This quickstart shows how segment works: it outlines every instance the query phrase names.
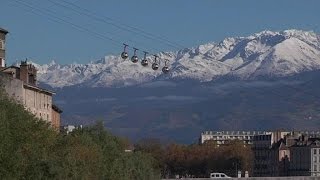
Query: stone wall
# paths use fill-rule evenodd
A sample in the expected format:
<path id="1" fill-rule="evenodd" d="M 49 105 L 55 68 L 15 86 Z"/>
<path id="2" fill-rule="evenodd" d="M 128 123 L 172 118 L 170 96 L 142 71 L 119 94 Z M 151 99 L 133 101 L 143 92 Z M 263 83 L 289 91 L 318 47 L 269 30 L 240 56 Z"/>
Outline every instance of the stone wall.
<path id="1" fill-rule="evenodd" d="M 1 88 L 3 88 L 9 96 L 10 97 L 14 98 L 18 103 L 23 104 L 24 102 L 24 93 L 23 82 L 17 79 L 15 79 L 6 74 L 0 72 L 0 84 Z"/>

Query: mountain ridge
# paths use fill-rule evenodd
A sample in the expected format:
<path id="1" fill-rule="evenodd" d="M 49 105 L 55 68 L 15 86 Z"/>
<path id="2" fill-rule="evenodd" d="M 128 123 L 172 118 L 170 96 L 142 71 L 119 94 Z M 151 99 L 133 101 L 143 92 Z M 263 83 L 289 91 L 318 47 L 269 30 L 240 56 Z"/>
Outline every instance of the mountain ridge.
<path id="1" fill-rule="evenodd" d="M 75 63 L 67 65 L 61 65 L 54 62 L 42 65 L 35 64 L 38 70 L 39 77 L 38 80 L 54 88 L 60 88 L 68 86 L 103 87 L 119 87 L 137 85 L 154 81 L 161 80 L 188 79 L 203 82 L 213 81 L 220 77 L 232 77 L 243 80 L 255 79 L 263 77 L 282 77 L 294 75 L 302 72 L 316 70 L 320 69 L 320 36 L 311 31 L 291 30 L 286 30 L 280 32 L 264 31 L 245 37 L 232 37 L 226 38 L 218 43 L 209 43 L 192 48 L 187 48 L 174 52 L 163 52 L 159 53 L 160 59 L 168 59 L 171 70 L 168 74 L 162 74 L 161 70 L 154 71 L 149 67 L 142 67 L 139 63 L 135 64 L 128 60 L 124 61 L 118 56 L 107 56 L 103 59 L 85 64 L 79 64 Z M 149 62 L 152 62 L 151 57 L 148 57 Z"/>

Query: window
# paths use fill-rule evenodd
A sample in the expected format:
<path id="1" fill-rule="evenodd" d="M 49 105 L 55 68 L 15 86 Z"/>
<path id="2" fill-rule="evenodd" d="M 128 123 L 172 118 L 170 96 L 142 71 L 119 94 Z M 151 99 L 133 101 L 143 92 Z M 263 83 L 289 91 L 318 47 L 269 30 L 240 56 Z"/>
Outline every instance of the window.
<path id="1" fill-rule="evenodd" d="M 317 154 L 317 149 L 314 149 L 314 153 L 312 154 Z"/>
<path id="2" fill-rule="evenodd" d="M 317 165 L 314 165 L 314 171 L 317 171 Z"/>
<path id="3" fill-rule="evenodd" d="M 3 50 L 5 49 L 5 42 L 2 40 L 0 40 L 0 49 Z"/>
<path id="4" fill-rule="evenodd" d="M 317 157 L 315 156 L 313 156 L 313 162 L 317 163 L 315 162 L 317 162 Z"/>

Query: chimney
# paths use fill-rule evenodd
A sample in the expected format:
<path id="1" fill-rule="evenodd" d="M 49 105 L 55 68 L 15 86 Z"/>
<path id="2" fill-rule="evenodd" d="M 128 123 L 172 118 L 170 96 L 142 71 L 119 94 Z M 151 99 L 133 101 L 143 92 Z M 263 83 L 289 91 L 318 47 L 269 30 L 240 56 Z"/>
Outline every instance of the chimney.
<path id="1" fill-rule="evenodd" d="M 5 56 L 5 43 L 6 35 L 8 32 L 7 30 L 0 28 L 0 68 L 4 68 L 6 67 Z"/>
<path id="2" fill-rule="evenodd" d="M 21 61 L 20 68 L 20 80 L 22 80 L 24 82 L 28 84 L 29 81 L 28 68 L 27 60 L 23 61 Z"/>

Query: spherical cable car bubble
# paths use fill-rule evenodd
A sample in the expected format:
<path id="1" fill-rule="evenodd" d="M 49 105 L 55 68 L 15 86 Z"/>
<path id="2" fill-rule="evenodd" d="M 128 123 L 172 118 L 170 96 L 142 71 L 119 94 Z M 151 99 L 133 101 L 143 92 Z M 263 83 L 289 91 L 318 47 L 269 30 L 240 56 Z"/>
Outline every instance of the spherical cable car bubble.
<path id="1" fill-rule="evenodd" d="M 162 72 L 166 74 L 170 71 L 169 66 L 168 68 L 167 62 L 170 60 L 165 60 L 165 65 L 162 69 Z"/>
<path id="2" fill-rule="evenodd" d="M 134 54 L 131 58 L 131 60 L 133 63 L 137 63 L 138 61 L 139 60 L 137 54 L 136 56 L 136 52 L 138 49 L 137 48 L 133 48 L 134 50 Z"/>
<path id="3" fill-rule="evenodd" d="M 155 57 L 154 61 L 152 65 L 152 69 L 154 70 L 158 70 L 159 66 L 159 63 L 158 65 L 157 60 L 158 56 L 156 55 L 153 56 Z"/>
<path id="4" fill-rule="evenodd" d="M 126 48 L 129 46 L 127 44 L 123 44 L 124 46 L 124 50 L 121 54 L 121 58 L 125 60 L 127 59 L 129 55 L 128 54 L 126 50 Z"/>
<path id="5" fill-rule="evenodd" d="M 145 51 L 144 52 L 144 58 L 141 62 L 141 65 L 145 67 L 146 66 L 148 66 L 148 61 L 146 57 L 146 55 L 149 53 Z"/>

